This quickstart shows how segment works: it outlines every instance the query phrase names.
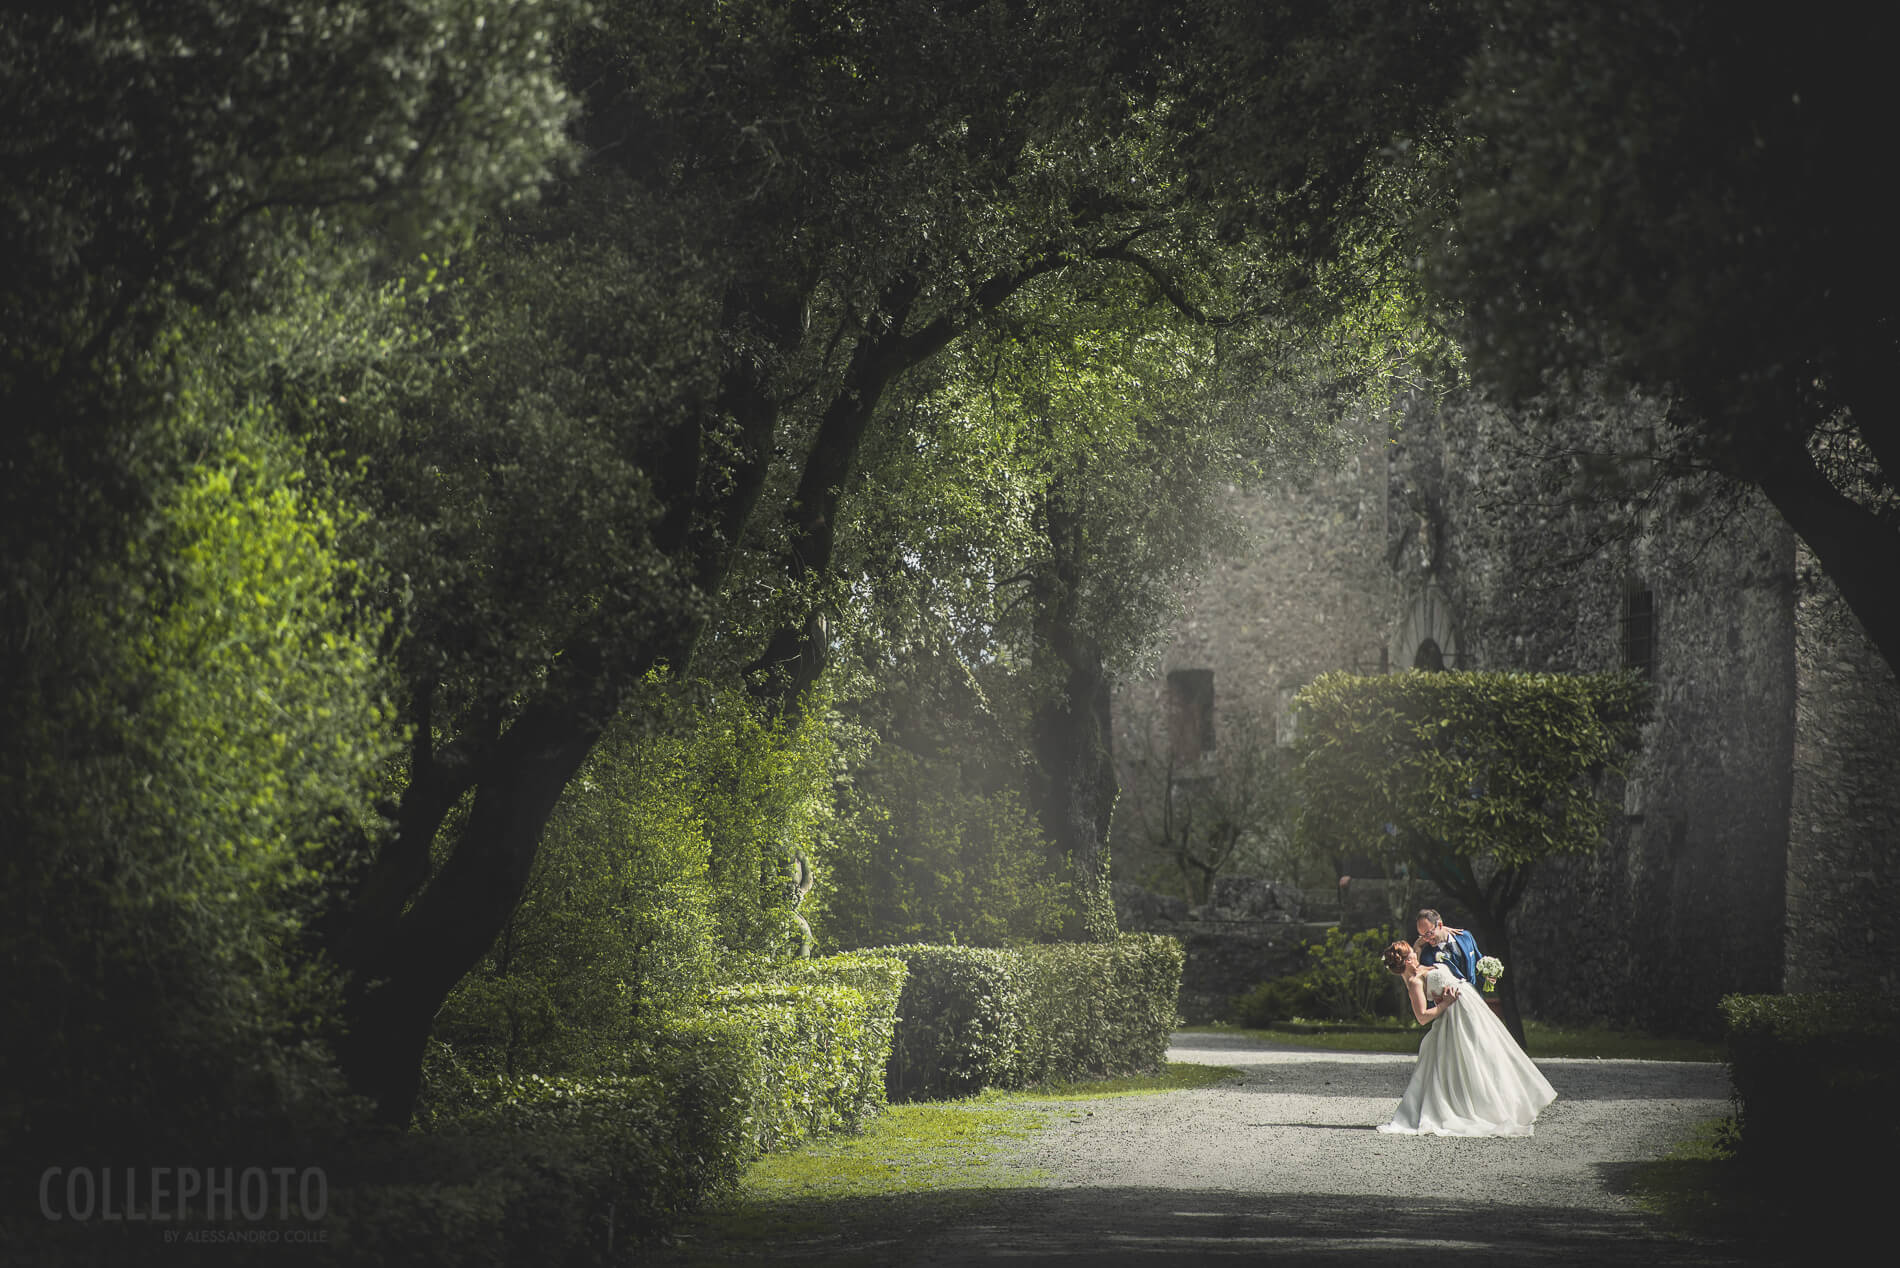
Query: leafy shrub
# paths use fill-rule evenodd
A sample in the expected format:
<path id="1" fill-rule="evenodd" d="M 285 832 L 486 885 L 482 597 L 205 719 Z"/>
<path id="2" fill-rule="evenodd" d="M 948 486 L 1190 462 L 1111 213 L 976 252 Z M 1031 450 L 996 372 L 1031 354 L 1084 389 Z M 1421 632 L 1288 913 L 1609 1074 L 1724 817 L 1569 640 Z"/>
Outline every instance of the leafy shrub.
<path id="1" fill-rule="evenodd" d="M 1317 1015 L 1339 1020 L 1360 1020 L 1374 1016 L 1380 1005 L 1391 1001 L 1393 976 L 1385 969 L 1380 955 L 1397 937 L 1392 931 L 1373 929 L 1348 935 L 1337 927 L 1329 928 L 1323 941 L 1308 944 L 1307 952 L 1313 963 L 1304 979 L 1319 1007 Z"/>
<path id="2" fill-rule="evenodd" d="M 763 1150 L 788 1148 L 818 1133 L 855 1128 L 885 1104 L 884 1075 L 906 970 L 901 961 L 863 954 L 751 967 L 758 979 L 717 989 L 702 1014 L 655 1017 L 620 1051 L 616 1069 L 583 1077 L 471 1075 L 448 1045 L 434 1043 L 425 1066 L 420 1123 L 430 1131 L 412 1153 L 447 1160 L 442 1178 L 383 1191 L 359 1183 L 341 1209 L 341 1245 L 370 1261 L 443 1263 L 472 1262 L 595 1262 L 603 1256 L 610 1220 L 620 1240 L 663 1232 L 713 1196 L 731 1188 L 744 1166 Z"/>
<path id="3" fill-rule="evenodd" d="M 618 1247 L 663 1233 L 711 1198 L 730 1189 L 757 1151 L 754 1123 L 767 1077 L 759 1039 L 745 1018 L 716 1015 L 672 1020 L 624 1049 L 620 1072 L 586 1077 L 466 1075 L 445 1045 L 434 1045 L 424 1071 L 423 1125 L 429 1128 L 353 1154 L 333 1169 L 332 1228 L 340 1263 L 439 1264 L 604 1263 L 609 1236 Z"/>
<path id="4" fill-rule="evenodd" d="M 1242 1026 L 1262 1027 L 1294 1019 L 1357 1021 L 1395 1010 L 1399 996 L 1394 992 L 1394 978 L 1384 969 L 1380 954 L 1396 937 L 1388 931 L 1368 930 L 1349 935 L 1336 927 L 1328 930 L 1323 940 L 1306 944 L 1311 966 L 1305 973 L 1284 976 L 1260 984 L 1231 1001 L 1228 1019 Z"/>
<path id="5" fill-rule="evenodd" d="M 909 972 L 898 1008 L 898 1021 L 888 1068 L 887 1087 L 893 1100 L 957 1097 L 971 1094 L 989 1086 L 1015 1086 L 1023 1034 L 1023 962 L 1019 953 L 998 949 L 919 945 L 885 949 L 905 962 Z"/>
<path id="6" fill-rule="evenodd" d="M 375 647 L 385 621 L 355 605 L 361 578 L 335 546 L 346 509 L 310 491 L 299 455 L 269 436 L 265 418 L 188 376 L 177 396 L 175 427 L 196 437 L 199 461 L 153 480 L 139 529 L 118 555 L 66 580 L 41 614 L 48 629 L 0 689 L 0 1029 L 31 1040 L 0 1045 L 0 1136 L 35 1130 L 65 1149 L 112 1147 L 130 1163 L 145 1144 L 168 1151 L 237 1133 L 272 1136 L 300 1103 L 319 1121 L 335 1107 L 335 1084 L 313 1035 L 335 997 L 300 945 L 315 901 L 346 837 L 374 828 L 370 802 L 390 744 Z"/>
<path id="7" fill-rule="evenodd" d="M 1823 993 L 1799 995 L 1728 995 L 1719 1002 L 1727 1030 L 1728 1059 L 1743 1154 L 1759 1159 L 1800 1158 L 1803 1166 L 1835 1172 L 1847 1169 L 1851 1160 L 1892 1147 L 1894 1127 L 1868 1134 L 1869 1107 L 1889 1106 L 1900 1092 L 1900 1068 L 1893 1055 L 1900 1046 L 1900 1005 L 1891 996 Z"/>
<path id="8" fill-rule="evenodd" d="M 1113 944 L 1052 944 L 1021 948 L 1026 967 L 1025 1036 L 1018 1077 L 1026 1084 L 1156 1070 L 1163 1063 L 1171 1033 L 1180 1020 L 1176 1008 L 1184 956 L 1178 940 L 1151 934 L 1124 934 Z"/>
<path id="9" fill-rule="evenodd" d="M 1152 1070 L 1161 1064 L 1176 1016 L 1183 953 L 1177 940 L 1155 935 L 1125 935 L 1112 944 L 1048 944 L 1008 950 L 929 946 L 891 948 L 910 965 L 889 1071 L 890 1094 L 895 1100 L 963 1096 L 988 1087 L 1024 1087 L 1047 1081 Z"/>
<path id="10" fill-rule="evenodd" d="M 821 798 L 823 733 L 810 727 L 789 737 L 766 725 L 739 692 L 698 699 L 656 675 L 647 684 L 636 710 L 608 734 L 571 784 L 550 819 L 523 900 L 484 959 L 456 987 L 438 1015 L 436 1033 L 477 1073 L 586 1076 L 616 1070 L 621 1049 L 667 1017 L 703 1008 L 721 975 L 754 956 L 785 953 L 790 910 L 789 859 L 804 840 L 800 805 Z"/>

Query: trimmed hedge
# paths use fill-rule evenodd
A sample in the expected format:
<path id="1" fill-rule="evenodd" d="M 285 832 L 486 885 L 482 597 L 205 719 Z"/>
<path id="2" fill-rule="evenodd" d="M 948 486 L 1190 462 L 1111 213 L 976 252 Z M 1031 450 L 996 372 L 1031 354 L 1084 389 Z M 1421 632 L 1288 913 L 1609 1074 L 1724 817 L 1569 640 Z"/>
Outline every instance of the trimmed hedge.
<path id="1" fill-rule="evenodd" d="M 333 1250 L 338 1262 L 393 1265 L 588 1264 L 605 1262 L 610 1239 L 616 1251 L 669 1230 L 709 1199 L 732 1188 L 746 1165 L 764 1150 L 789 1147 L 819 1132 L 854 1127 L 885 1104 L 884 1072 L 906 972 L 901 960 L 858 954 L 761 967 L 759 980 L 723 988 L 702 1016 L 672 1018 L 624 1054 L 624 1073 L 598 1078 L 471 1078 L 445 1045 L 436 1045 L 425 1073 L 425 1130 L 350 1156 L 334 1169 Z"/>
<path id="2" fill-rule="evenodd" d="M 1728 1061 L 1743 1154 L 1756 1158 L 1797 1157 L 1803 1167 L 1842 1171 L 1864 1155 L 1878 1156 L 1900 1130 L 1884 1115 L 1900 1098 L 1900 1002 L 1889 996 L 1827 993 L 1800 995 L 1728 995 L 1719 1002 L 1727 1030 Z"/>
<path id="3" fill-rule="evenodd" d="M 988 1086 L 1016 1086 L 1019 1054 L 1023 1046 L 1024 1013 L 1022 956 L 1008 950 L 931 945 L 915 945 L 883 949 L 907 963 L 909 973 L 898 1009 L 898 1022 L 885 1076 L 891 1100 L 965 1097 Z"/>
<path id="4" fill-rule="evenodd" d="M 314 1262 L 356 1265 L 433 1265 L 594 1264 L 674 1225 L 708 1198 L 732 1186 L 752 1153 L 746 1124 L 763 1077 L 759 1045 L 741 1023 L 725 1017 L 683 1022 L 627 1051 L 623 1074 L 597 1078 L 467 1077 L 444 1045 L 431 1051 L 428 1129 L 347 1144 L 327 1165 L 331 1184 L 327 1248 L 313 1254 Z"/>
<path id="5" fill-rule="evenodd" d="M 884 1074 L 908 968 L 900 959 L 860 953 L 786 964 L 773 970 L 772 979 L 727 987 L 715 993 L 715 1007 L 753 1036 L 760 1056 L 760 1075 L 746 1124 L 754 1148 L 761 1152 L 785 1148 L 820 1133 L 855 1128 L 887 1103 Z"/>
<path id="6" fill-rule="evenodd" d="M 911 946 L 882 949 L 910 965 L 886 1079 L 893 1100 L 959 1097 L 988 1088 L 1022 1088 L 1045 1082 L 1155 1070 L 1163 1063 L 1170 1033 L 1178 1021 L 1176 1009 L 1183 959 L 1179 941 L 1159 935 L 1129 934 L 1110 944 L 1050 944 L 1008 950 L 937 946 Z"/>

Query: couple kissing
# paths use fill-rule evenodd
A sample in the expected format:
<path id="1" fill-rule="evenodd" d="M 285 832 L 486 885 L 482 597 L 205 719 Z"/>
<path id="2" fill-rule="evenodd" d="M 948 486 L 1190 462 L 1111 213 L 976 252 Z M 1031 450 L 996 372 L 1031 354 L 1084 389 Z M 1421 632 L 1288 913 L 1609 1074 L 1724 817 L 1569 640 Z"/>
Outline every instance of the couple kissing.
<path id="1" fill-rule="evenodd" d="M 1390 1122 L 1378 1126 L 1379 1132 L 1452 1136 L 1531 1136 L 1536 1116 L 1557 1097 L 1554 1090 L 1475 989 L 1480 957 L 1471 933 L 1445 925 L 1437 912 L 1426 908 L 1417 914 L 1418 945 L 1395 940 L 1382 955 L 1387 968 L 1402 979 L 1414 1017 L 1421 1024 L 1434 1023 L 1420 1044 L 1417 1067 Z"/>

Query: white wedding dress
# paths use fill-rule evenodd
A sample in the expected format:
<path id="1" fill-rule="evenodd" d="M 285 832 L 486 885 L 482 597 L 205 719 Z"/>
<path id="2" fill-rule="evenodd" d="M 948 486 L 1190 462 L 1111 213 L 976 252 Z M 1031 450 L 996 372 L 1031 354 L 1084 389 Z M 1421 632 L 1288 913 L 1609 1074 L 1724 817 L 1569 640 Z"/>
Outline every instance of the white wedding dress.
<path id="1" fill-rule="evenodd" d="M 1459 982 L 1459 994 L 1436 1018 L 1420 1047 L 1416 1070 L 1390 1122 L 1378 1127 L 1379 1132 L 1452 1136 L 1529 1136 L 1538 1113 L 1556 1098 L 1555 1091 L 1488 1007 L 1475 986 Z M 1447 967 L 1435 965 L 1428 970 L 1424 984 L 1427 1000 L 1433 1000 L 1456 980 Z"/>

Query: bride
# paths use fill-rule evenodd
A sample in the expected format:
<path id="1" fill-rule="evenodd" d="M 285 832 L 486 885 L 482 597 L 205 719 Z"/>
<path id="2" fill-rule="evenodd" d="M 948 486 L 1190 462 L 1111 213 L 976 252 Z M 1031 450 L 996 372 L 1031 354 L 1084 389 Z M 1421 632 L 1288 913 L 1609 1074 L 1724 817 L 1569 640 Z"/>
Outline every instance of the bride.
<path id="1" fill-rule="evenodd" d="M 1421 1043 L 1416 1070 L 1390 1122 L 1377 1127 L 1380 1132 L 1458 1136 L 1528 1136 L 1539 1112 L 1557 1097 L 1555 1091 L 1477 994 L 1460 994 L 1465 988 L 1442 963 L 1424 969 L 1410 944 L 1394 942 L 1382 955 L 1387 969 L 1403 978 L 1414 1015 L 1421 1025 L 1438 1019 Z"/>

